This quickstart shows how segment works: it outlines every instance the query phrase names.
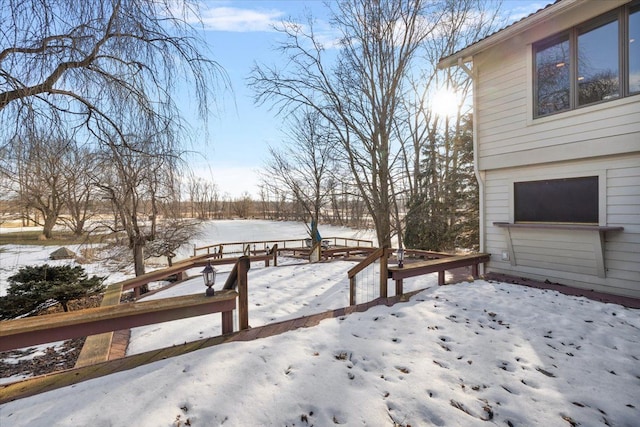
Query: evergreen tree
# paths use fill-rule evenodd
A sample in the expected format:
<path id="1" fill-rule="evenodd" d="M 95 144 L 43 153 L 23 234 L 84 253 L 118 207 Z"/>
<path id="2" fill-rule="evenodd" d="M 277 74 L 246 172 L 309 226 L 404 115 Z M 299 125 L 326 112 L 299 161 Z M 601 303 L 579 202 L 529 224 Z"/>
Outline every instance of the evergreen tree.
<path id="1" fill-rule="evenodd" d="M 103 277 L 94 276 L 90 278 L 81 266 L 72 267 L 68 265 L 60 266 L 50 266 L 46 264 L 41 266 L 27 266 L 20 269 L 18 273 L 8 278 L 9 286 L 6 296 L 0 298 L 0 318 L 6 319 L 28 314 L 36 310 L 48 301 L 53 300 L 61 304 L 64 311 L 68 311 L 68 302 L 75 299 L 100 293 L 104 290 Z"/>
<path id="2" fill-rule="evenodd" d="M 466 116 L 455 123 L 452 130 L 431 138 L 424 144 L 420 175 L 419 190 L 409 202 L 406 219 L 405 245 L 412 248 L 439 251 L 447 250 L 451 251 L 462 248 L 469 249 L 477 249 L 479 234 L 478 230 L 479 206 L 478 187 L 473 167 L 472 120 L 470 116 Z"/>

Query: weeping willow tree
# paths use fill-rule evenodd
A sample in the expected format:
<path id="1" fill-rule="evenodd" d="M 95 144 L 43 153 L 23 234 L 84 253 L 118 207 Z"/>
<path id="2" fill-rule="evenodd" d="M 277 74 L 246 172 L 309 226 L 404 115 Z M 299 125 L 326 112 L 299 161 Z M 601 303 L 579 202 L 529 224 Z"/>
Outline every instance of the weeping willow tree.
<path id="1" fill-rule="evenodd" d="M 101 158 L 101 164 L 115 167 L 115 172 L 105 175 L 96 167 L 93 175 L 105 198 L 113 201 L 123 229 L 127 230 L 138 274 L 145 272 L 140 249 L 144 241 L 155 233 L 143 233 L 136 219 L 146 214 L 134 189 L 142 175 L 135 170 L 140 165 L 156 178 L 144 182 L 154 201 L 159 193 L 172 191 L 171 181 L 155 170 L 175 172 L 180 145 L 191 138 L 175 101 L 186 93 L 197 102 L 200 118 L 206 121 L 215 89 L 222 83 L 226 86 L 228 79 L 217 63 L 205 56 L 207 47 L 193 23 L 199 20 L 198 2 L 187 0 L 10 0 L 0 2 L 2 26 L 0 33 L 0 134 L 0 149 L 8 141 L 34 141 L 24 136 L 34 135 L 36 129 L 50 129 L 54 135 L 61 129 L 66 129 Z M 152 206 L 150 214 L 153 222 L 158 210 Z"/>

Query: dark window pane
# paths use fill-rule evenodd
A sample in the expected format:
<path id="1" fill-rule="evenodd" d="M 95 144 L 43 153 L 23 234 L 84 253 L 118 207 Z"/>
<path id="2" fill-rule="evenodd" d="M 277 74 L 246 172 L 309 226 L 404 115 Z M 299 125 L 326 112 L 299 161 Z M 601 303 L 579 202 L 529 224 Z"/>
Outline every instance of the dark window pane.
<path id="1" fill-rule="evenodd" d="M 619 97 L 619 59 L 618 36 L 618 24 L 617 20 L 582 33 L 578 37 L 578 51 L 577 78 L 579 105 L 583 105 L 605 100 L 611 100 Z"/>
<path id="2" fill-rule="evenodd" d="M 629 20 L 629 86 L 630 84 L 629 93 L 640 93 L 640 7 L 636 7 L 634 11 L 632 9 Z"/>
<path id="3" fill-rule="evenodd" d="M 540 222 L 598 224 L 599 220 L 599 203 L 598 176 L 587 177 L 521 182 L 514 183 L 514 216 L 516 222 Z"/>
<path id="4" fill-rule="evenodd" d="M 536 97 L 536 115 L 541 116 L 569 109 L 570 105 L 570 67 L 569 40 L 566 38 L 551 45 L 542 46 L 536 49 L 535 58 L 537 90 Z"/>

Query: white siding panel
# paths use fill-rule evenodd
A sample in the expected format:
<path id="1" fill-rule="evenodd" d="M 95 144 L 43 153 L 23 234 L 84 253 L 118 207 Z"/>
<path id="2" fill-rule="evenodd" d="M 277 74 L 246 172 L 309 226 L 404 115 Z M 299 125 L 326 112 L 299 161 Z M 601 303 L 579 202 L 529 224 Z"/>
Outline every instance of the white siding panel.
<path id="1" fill-rule="evenodd" d="M 491 111 L 496 108 L 509 103 L 513 103 L 519 107 L 523 105 L 526 99 L 526 92 L 520 87 L 516 87 L 510 90 L 507 90 L 498 97 L 489 95 L 481 96 L 477 98 L 478 103 L 482 105 L 483 110 Z M 518 81 L 518 85 L 522 86 L 523 82 Z"/>
<path id="2" fill-rule="evenodd" d="M 504 119 L 498 122 L 488 121 L 486 126 L 479 133 L 479 139 L 488 141 L 481 148 L 480 152 L 482 156 L 486 156 L 518 151 L 537 149 L 544 147 L 588 142 L 595 144 L 606 144 L 606 140 L 613 135 L 623 135 L 636 133 L 640 134 L 640 124 L 631 122 L 628 116 L 617 116 L 604 120 L 589 120 L 567 127 L 557 128 L 552 135 L 541 133 L 522 134 L 522 121 L 515 122 Z M 640 114 L 634 119 L 640 121 Z"/>
<path id="3" fill-rule="evenodd" d="M 607 246 L 607 251 L 611 253 L 624 253 L 626 258 L 627 254 L 631 261 L 638 260 L 640 263 L 640 257 L 636 251 L 638 250 L 640 243 L 640 234 L 632 234 L 624 233 L 627 238 L 625 241 L 615 240 L 607 240 L 606 244 Z"/>
<path id="4" fill-rule="evenodd" d="M 522 229 L 511 229 L 511 242 L 514 249 L 517 265 L 522 266 L 553 269 L 583 274 L 597 275 L 594 251 L 591 236 L 587 233 L 581 232 L 577 233 L 565 230 L 544 230 Z"/>
<path id="5" fill-rule="evenodd" d="M 635 216 L 640 218 L 640 204 L 631 204 L 632 201 L 628 196 L 627 199 L 630 203 L 621 204 L 623 203 L 616 204 L 613 203 L 624 196 L 619 196 L 615 198 L 609 197 L 608 200 L 608 216 L 613 217 L 616 215 L 628 215 Z M 626 223 L 631 223 L 634 221 L 630 221 Z"/>
<path id="6" fill-rule="evenodd" d="M 567 150 L 579 157 L 610 155 L 640 151 L 640 95 L 625 98 L 573 110 L 534 120 L 531 94 L 530 47 L 522 46 L 518 49 L 507 44 L 479 54 L 473 61 L 478 73 L 476 79 L 477 101 L 476 110 L 480 160 L 483 170 L 547 162 L 568 160 Z M 532 155 L 532 151 L 543 149 L 556 146 L 555 151 L 550 151 L 545 155 Z"/>
<path id="7" fill-rule="evenodd" d="M 485 183 L 485 250 L 493 255 L 487 270 L 542 280 L 548 280 L 569 285 L 640 298 L 640 196 L 640 152 L 621 156 L 612 156 L 590 159 L 487 171 Z M 507 222 L 510 217 L 510 186 L 513 181 L 575 176 L 595 175 L 607 177 L 600 185 L 605 186 L 606 214 L 605 225 L 625 227 L 623 231 L 614 231 L 605 233 L 604 261 L 606 270 L 606 277 L 599 277 L 595 261 L 595 235 L 590 232 L 555 231 L 514 228 L 509 230 L 494 226 L 493 222 Z M 515 252 L 515 266 L 509 261 L 501 261 L 501 253 L 507 250 L 511 243 Z"/>
<path id="8" fill-rule="evenodd" d="M 640 185 L 623 185 L 610 187 L 609 186 L 607 196 L 608 194 L 609 199 L 613 199 L 615 197 L 621 196 L 626 197 L 624 198 L 633 196 L 638 197 L 640 196 Z M 632 180 L 636 180 L 635 178 Z"/>
<path id="9" fill-rule="evenodd" d="M 636 215 L 611 214 L 607 216 L 608 224 L 613 225 L 622 225 L 626 227 L 627 232 L 631 232 L 633 230 L 637 230 L 640 225 L 640 216 Z"/>
<path id="10" fill-rule="evenodd" d="M 557 15 L 519 35 L 474 55 L 475 89 L 479 168 L 485 175 L 484 201 L 484 250 L 492 254 L 487 270 L 528 277 L 640 298 L 640 95 L 633 96 L 573 110 L 533 120 L 531 44 L 556 32 L 572 27 L 624 3 L 614 0 L 583 2 L 569 13 Z M 601 210 L 600 225 L 622 226 L 625 230 L 607 232 L 604 236 L 604 260 L 605 274 L 595 265 L 601 258 L 599 234 L 595 232 L 548 231 L 517 228 L 506 229 L 494 226 L 493 222 L 506 222 L 513 217 L 510 185 L 514 181 L 592 175 L 600 175 Z M 503 261 L 500 256 L 512 244 L 516 260 Z"/>

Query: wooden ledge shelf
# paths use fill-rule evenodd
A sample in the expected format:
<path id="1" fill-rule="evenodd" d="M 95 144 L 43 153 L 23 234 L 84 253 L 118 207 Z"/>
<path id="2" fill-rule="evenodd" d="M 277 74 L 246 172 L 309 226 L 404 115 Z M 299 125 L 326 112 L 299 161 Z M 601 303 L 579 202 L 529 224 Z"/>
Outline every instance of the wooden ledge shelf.
<path id="1" fill-rule="evenodd" d="M 493 225 L 502 228 L 525 228 L 534 229 L 567 230 L 590 231 L 604 232 L 617 231 L 623 231 L 625 227 L 619 226 L 605 226 L 591 225 L 569 224 L 559 224 L 537 223 L 518 223 L 498 222 L 494 222 Z"/>
<path id="2" fill-rule="evenodd" d="M 597 276 L 601 278 L 606 278 L 605 252 L 606 237 L 605 236 L 607 232 L 621 232 L 625 228 L 621 226 L 609 226 L 570 224 L 527 223 L 493 222 L 493 226 L 505 229 L 506 233 L 506 241 L 510 264 L 514 267 L 520 264 L 517 261 L 522 253 L 515 245 L 513 235 L 520 236 L 528 231 L 539 230 L 540 234 L 549 233 L 563 233 L 567 236 L 573 236 L 591 246 L 594 262 L 593 267 Z M 570 240 L 574 237 L 566 237 Z"/>

